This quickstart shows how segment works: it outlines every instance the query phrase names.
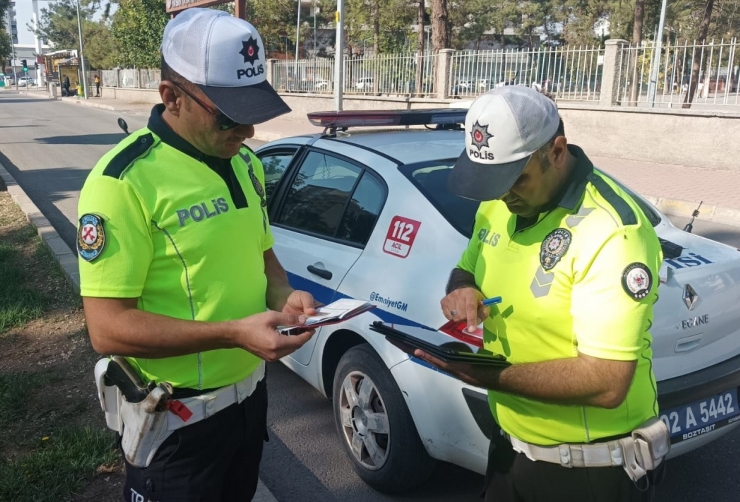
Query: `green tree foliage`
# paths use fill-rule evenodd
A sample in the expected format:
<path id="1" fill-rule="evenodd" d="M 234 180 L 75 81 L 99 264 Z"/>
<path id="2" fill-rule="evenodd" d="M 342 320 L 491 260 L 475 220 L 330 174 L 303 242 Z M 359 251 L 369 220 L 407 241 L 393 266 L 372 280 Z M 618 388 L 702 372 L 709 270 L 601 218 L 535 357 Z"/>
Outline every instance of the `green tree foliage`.
<path id="1" fill-rule="evenodd" d="M 6 61 L 11 55 L 12 50 L 11 46 L 10 35 L 5 29 L 5 22 L 0 22 L 0 61 Z M 0 20 L 4 20 L 9 6 L 9 0 L 0 0 Z M 0 67 L 1 72 L 5 64 L 4 62 Z"/>
<path id="2" fill-rule="evenodd" d="M 38 33 L 37 34 L 46 38 L 50 44 L 58 50 L 70 50 L 79 49 L 79 35 L 77 19 L 77 9 L 75 0 L 61 0 L 49 4 L 46 8 L 41 9 Z M 87 30 L 94 14 L 94 8 L 88 6 L 80 5 L 80 16 L 83 26 L 83 39 L 87 42 Z"/>
<path id="3" fill-rule="evenodd" d="M 67 49 L 72 50 L 79 49 L 79 31 L 77 19 L 77 6 L 75 0 L 59 0 L 41 9 L 39 24 L 37 35 L 46 37 L 50 44 L 59 50 Z M 111 40 L 110 29 L 105 20 L 97 22 L 92 20 L 96 5 L 90 2 L 82 2 L 80 6 L 80 14 L 86 62 L 90 69 L 111 68 L 113 61 L 114 47 Z"/>
<path id="4" fill-rule="evenodd" d="M 169 16 L 165 10 L 165 2 L 161 0 L 119 0 L 119 7 L 113 16 L 112 25 L 112 35 L 116 45 L 115 60 L 119 66 L 131 68 L 159 68 L 161 60 L 160 51 L 162 35 Z"/>
<path id="5" fill-rule="evenodd" d="M 404 0 L 346 0 L 344 4 L 345 12 L 345 18 L 344 23 L 346 35 L 345 43 L 349 52 L 353 54 L 359 54 L 366 50 L 374 49 L 377 53 L 391 53 L 414 50 L 416 46 L 414 32 L 411 27 L 416 24 L 418 4 Z M 322 1 L 322 11 L 332 14 L 336 9 L 336 0 Z"/>
<path id="6" fill-rule="evenodd" d="M 297 2 L 293 0 L 247 0 L 247 20 L 255 26 L 260 34 L 268 54 L 276 52 L 295 51 L 297 10 Z"/>
<path id="7" fill-rule="evenodd" d="M 116 45 L 110 27 L 104 23 L 92 23 L 87 27 L 83 37 L 86 41 L 84 46 L 85 52 L 86 64 L 92 69 L 108 69 L 112 68 L 116 65 L 115 52 Z"/>

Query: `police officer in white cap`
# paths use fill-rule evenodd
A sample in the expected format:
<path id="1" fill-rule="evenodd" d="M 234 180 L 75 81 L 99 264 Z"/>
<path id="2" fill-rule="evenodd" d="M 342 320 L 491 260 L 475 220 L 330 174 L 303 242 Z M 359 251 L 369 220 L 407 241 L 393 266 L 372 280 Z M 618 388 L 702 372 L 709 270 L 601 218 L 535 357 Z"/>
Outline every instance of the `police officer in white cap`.
<path id="1" fill-rule="evenodd" d="M 302 324 L 303 316 L 316 314 L 311 294 L 291 289 L 285 272 L 271 248 L 274 241 L 267 217 L 262 163 L 242 142 L 253 136 L 254 126 L 290 111 L 266 80 L 265 47 L 256 29 L 250 23 L 215 10 L 190 8 L 167 23 L 162 40 L 161 103 L 153 108 L 147 127 L 133 133 L 102 158 L 87 179 L 80 198 L 78 242 L 82 297 L 92 345 L 100 354 L 125 356 L 132 371 L 159 394 L 169 386 L 173 394 L 155 409 L 138 404 L 131 396 L 122 400 L 119 413 L 121 424 L 108 424 L 121 433 L 121 445 L 126 461 L 125 501 L 250 501 L 256 491 L 259 465 L 266 433 L 267 395 L 264 360 L 274 361 L 295 351 L 312 337 L 312 330 L 293 336 L 280 335 L 276 327 Z"/>
<path id="2" fill-rule="evenodd" d="M 468 329 L 476 329 L 482 322 L 485 350 L 506 356 L 511 366 L 500 368 L 445 362 L 417 349 L 413 354 L 474 386 L 489 389 L 490 409 L 499 427 L 492 435 L 485 500 L 505 502 L 566 501 L 613 502 L 650 500 L 657 470 L 670 446 L 667 428 L 658 418 L 656 383 L 653 373 L 650 327 L 657 294 L 661 249 L 653 226 L 634 199 L 605 174 L 595 169 L 582 149 L 568 144 L 555 103 L 535 90 L 521 86 L 508 86 L 485 93 L 472 104 L 466 117 L 466 147 L 450 174 L 449 189 L 461 196 L 482 201 L 477 213 L 473 235 L 450 279 L 441 307 L 448 320 L 467 321 Z"/>

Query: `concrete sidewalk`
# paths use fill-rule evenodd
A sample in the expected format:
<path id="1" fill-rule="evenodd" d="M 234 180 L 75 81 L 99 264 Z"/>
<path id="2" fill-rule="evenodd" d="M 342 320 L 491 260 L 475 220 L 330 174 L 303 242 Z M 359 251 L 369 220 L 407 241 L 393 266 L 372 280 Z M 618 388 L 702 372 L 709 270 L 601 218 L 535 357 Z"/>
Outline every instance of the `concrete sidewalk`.
<path id="1" fill-rule="evenodd" d="M 690 166 L 641 162 L 634 160 L 606 157 L 591 157 L 595 165 L 646 198 L 666 214 L 689 217 L 702 201 L 701 211 L 701 219 L 740 227 L 740 172 L 720 169 L 708 169 Z M 308 123 L 278 118 L 263 124 L 256 126 L 255 139 L 269 141 L 295 135 L 320 133 L 321 129 Z M 152 105 L 144 103 L 133 103 L 121 100 L 101 98 L 90 98 L 86 100 L 72 97 L 61 99 L 65 102 L 129 113 L 149 113 Z"/>

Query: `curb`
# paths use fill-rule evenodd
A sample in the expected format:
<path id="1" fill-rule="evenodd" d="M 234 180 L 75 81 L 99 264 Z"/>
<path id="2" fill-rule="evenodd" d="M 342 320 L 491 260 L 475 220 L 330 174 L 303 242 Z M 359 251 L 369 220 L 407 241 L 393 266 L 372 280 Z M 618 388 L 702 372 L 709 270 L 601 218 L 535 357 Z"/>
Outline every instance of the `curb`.
<path id="1" fill-rule="evenodd" d="M 59 264 L 68 280 L 79 295 L 80 289 L 80 283 L 77 257 L 62 239 L 54 228 L 2 164 L 0 162 L 0 176 L 3 180 L 12 199 L 16 203 L 26 216 L 27 221 L 35 227 L 39 236 Z"/>
<path id="2" fill-rule="evenodd" d="M 83 100 L 77 100 L 73 103 L 80 105 L 91 107 L 108 110 L 111 111 L 117 111 L 115 110 L 117 109 L 112 106 L 103 104 L 95 103 L 90 103 L 89 101 Z"/>
<path id="3" fill-rule="evenodd" d="M 665 215 L 685 217 L 690 218 L 693 211 L 697 209 L 700 203 L 680 200 L 649 196 L 642 196 L 657 208 Z M 740 209 L 729 208 L 721 206 L 705 204 L 701 203 L 699 220 L 710 221 L 731 226 L 740 227 Z"/>
<path id="4" fill-rule="evenodd" d="M 693 212 L 699 205 L 700 201 L 687 201 L 640 194 L 663 213 L 669 216 L 690 217 Z M 702 204 L 699 219 L 736 227 L 740 227 L 740 209 L 737 209 L 714 205 Z M 260 131 L 257 129 L 252 139 L 268 142 L 286 138 L 285 134 L 268 131 Z M 76 104 L 104 109 L 114 111 L 124 111 L 112 106 L 90 102 L 86 100 L 77 100 Z"/>

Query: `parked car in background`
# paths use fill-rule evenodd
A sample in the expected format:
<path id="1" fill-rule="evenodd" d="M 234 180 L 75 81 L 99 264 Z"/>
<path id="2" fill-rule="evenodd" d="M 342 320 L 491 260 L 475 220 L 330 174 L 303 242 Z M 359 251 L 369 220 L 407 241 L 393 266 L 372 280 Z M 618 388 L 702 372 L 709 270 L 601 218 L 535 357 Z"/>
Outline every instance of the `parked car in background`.
<path id="1" fill-rule="evenodd" d="M 18 86 L 21 87 L 31 86 L 35 85 L 35 80 L 31 77 L 20 77 L 18 80 Z"/>
<path id="2" fill-rule="evenodd" d="M 469 94 L 475 91 L 474 81 L 467 79 L 461 79 L 463 80 L 456 81 L 452 89 L 452 96 L 458 96 L 461 94 Z"/>
<path id="3" fill-rule="evenodd" d="M 338 437 L 355 471 L 369 485 L 386 493 L 407 489 L 424 482 L 431 473 L 436 460 L 450 462 L 479 473 L 485 473 L 490 435 L 494 426 L 485 390 L 465 384 L 405 353 L 368 328 L 377 319 L 431 343 L 477 352 L 483 341 L 465 332 L 440 329 L 446 321 L 439 307 L 449 275 L 470 238 L 478 202 L 458 197 L 446 190 L 447 178 L 465 144 L 464 109 L 310 113 L 312 123 L 326 128 L 326 133 L 281 139 L 261 146 L 256 152 L 264 164 L 268 211 L 275 239 L 274 249 L 295 288 L 308 291 L 324 305 L 343 297 L 373 302 L 377 308 L 340 324 L 322 327 L 306 345 L 281 361 L 332 401 Z M 680 230 L 645 199 L 632 194 L 660 237 L 664 256 L 659 275 L 659 294 L 652 328 L 654 364 L 661 418 L 671 430 L 672 457 L 709 443 L 740 426 L 740 309 L 740 252 L 732 247 Z M 365 129 L 381 125 L 425 125 L 432 129 Z"/>
<path id="4" fill-rule="evenodd" d="M 357 80 L 355 84 L 355 88 L 359 90 L 365 91 L 372 90 L 374 85 L 374 79 L 371 77 L 365 77 Z"/>
<path id="5" fill-rule="evenodd" d="M 329 81 L 325 79 L 316 79 L 314 82 L 314 90 L 319 91 L 326 91 L 331 89 L 332 87 L 332 82 Z"/>

